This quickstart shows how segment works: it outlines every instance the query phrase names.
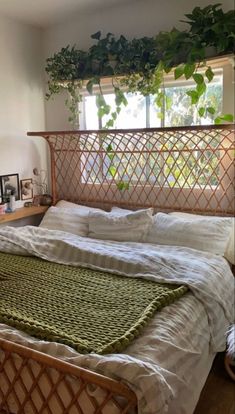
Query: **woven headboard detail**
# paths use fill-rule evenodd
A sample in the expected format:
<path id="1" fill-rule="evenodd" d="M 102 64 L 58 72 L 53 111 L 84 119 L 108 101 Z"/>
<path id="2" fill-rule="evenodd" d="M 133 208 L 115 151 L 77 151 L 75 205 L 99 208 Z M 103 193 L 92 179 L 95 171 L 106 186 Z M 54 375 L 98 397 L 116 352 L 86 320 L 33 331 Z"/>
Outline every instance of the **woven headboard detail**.
<path id="1" fill-rule="evenodd" d="M 234 125 L 223 125 L 221 126 L 185 127 L 154 129 L 91 131 L 35 132 L 27 135 L 42 136 L 48 141 L 51 153 L 51 173 L 53 202 L 64 199 L 83 204 L 101 206 L 108 209 L 113 205 L 134 208 L 152 206 L 157 211 L 169 211 L 176 210 L 200 212 L 210 214 L 234 215 L 234 191 L 235 185 L 234 154 Z"/>

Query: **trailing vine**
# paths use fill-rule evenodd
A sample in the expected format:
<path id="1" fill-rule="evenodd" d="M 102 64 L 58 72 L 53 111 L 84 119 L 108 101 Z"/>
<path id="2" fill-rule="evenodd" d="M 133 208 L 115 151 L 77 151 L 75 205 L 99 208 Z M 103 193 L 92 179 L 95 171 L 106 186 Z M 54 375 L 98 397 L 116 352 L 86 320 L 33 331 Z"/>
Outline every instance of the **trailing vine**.
<path id="1" fill-rule="evenodd" d="M 169 107 L 170 103 L 162 90 L 164 76 L 173 70 L 175 79 L 183 78 L 187 80 L 192 79 L 195 86 L 185 93 L 190 97 L 192 105 L 198 105 L 201 96 L 205 94 L 208 84 L 213 80 L 214 74 L 213 69 L 206 62 L 208 48 L 213 49 L 215 56 L 232 53 L 234 49 L 235 28 L 235 19 L 234 10 L 224 13 L 219 3 L 202 8 L 196 6 L 191 13 L 185 15 L 188 20 L 183 21 L 190 26 L 188 30 L 181 31 L 175 28 L 168 32 L 160 32 L 154 37 L 145 37 L 137 39 L 127 40 L 122 34 L 117 40 L 111 32 L 102 38 L 100 30 L 91 36 L 96 43 L 85 52 L 69 46 L 63 48 L 57 53 L 47 59 L 46 71 L 49 77 L 47 99 L 65 90 L 69 93 L 65 102 L 70 112 L 69 120 L 73 123 L 74 127 L 78 128 L 78 104 L 82 99 L 84 85 L 91 95 L 95 86 L 99 91 L 96 97 L 96 102 L 99 116 L 109 115 L 109 119 L 106 124 L 106 128 L 113 127 L 115 121 L 123 106 L 127 105 L 127 100 L 123 91 L 134 92 L 140 92 L 143 96 L 154 95 L 157 107 L 162 108 L 164 104 Z M 106 103 L 102 88 L 102 82 L 103 77 L 111 77 L 115 95 L 115 111 Z M 207 104 L 198 108 L 199 116 L 214 115 L 216 110 L 211 105 Z M 233 122 L 233 116 L 229 114 L 221 115 L 215 119 L 216 124 L 225 121 Z"/>

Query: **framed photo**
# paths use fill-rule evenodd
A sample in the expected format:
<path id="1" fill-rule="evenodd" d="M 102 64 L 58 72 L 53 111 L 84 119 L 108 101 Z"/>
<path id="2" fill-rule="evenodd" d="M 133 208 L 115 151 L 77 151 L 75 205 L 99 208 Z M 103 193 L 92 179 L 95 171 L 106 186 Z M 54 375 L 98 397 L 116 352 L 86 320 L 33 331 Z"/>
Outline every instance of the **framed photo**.
<path id="1" fill-rule="evenodd" d="M 21 199 L 24 200 L 32 199 L 33 197 L 33 185 L 32 178 L 28 178 L 30 179 L 24 179 L 20 181 L 21 193 Z"/>
<path id="2" fill-rule="evenodd" d="M 15 195 L 15 199 L 18 200 L 20 199 L 19 182 L 19 176 L 16 172 L 16 174 L 12 174 L 4 175 L 0 176 L 0 184 L 2 197 L 3 201 L 7 201 L 8 200 L 10 195 L 13 194 Z"/>

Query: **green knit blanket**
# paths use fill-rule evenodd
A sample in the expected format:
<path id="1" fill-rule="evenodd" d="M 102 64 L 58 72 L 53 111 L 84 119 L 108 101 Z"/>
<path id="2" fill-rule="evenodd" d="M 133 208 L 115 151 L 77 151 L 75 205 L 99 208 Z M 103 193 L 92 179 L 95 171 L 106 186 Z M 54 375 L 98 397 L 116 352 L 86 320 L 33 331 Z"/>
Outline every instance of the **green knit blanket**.
<path id="1" fill-rule="evenodd" d="M 100 354 L 120 352 L 128 346 L 134 338 L 138 336 L 144 327 L 156 311 L 173 302 L 184 294 L 188 289 L 184 286 L 160 284 L 140 278 L 134 278 L 115 275 L 109 273 L 48 262 L 34 257 L 25 257 L 0 253 L 0 322 L 16 328 L 42 340 L 53 341 L 68 345 L 81 353 L 95 352 Z"/>

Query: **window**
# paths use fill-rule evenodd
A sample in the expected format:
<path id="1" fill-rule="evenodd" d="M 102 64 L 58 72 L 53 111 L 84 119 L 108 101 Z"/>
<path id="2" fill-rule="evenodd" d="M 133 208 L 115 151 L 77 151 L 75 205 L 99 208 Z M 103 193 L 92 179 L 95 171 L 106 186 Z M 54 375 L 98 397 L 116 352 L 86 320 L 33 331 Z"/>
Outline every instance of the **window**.
<path id="1" fill-rule="evenodd" d="M 213 123 L 211 115 L 203 118 L 199 117 L 197 107 L 190 105 L 191 99 L 185 92 L 191 90 L 194 85 L 188 81 L 182 82 L 175 81 L 166 83 L 164 89 L 169 107 L 165 107 L 161 110 L 157 108 L 154 102 L 154 96 L 150 96 L 144 97 L 139 94 L 125 93 L 128 103 L 127 107 L 123 107 L 114 124 L 114 129 L 129 129 L 134 128 L 180 126 L 200 125 Z M 222 111 L 223 91 L 223 77 L 222 70 L 217 70 L 216 75 L 211 83 L 207 87 L 206 95 L 201 98 L 198 107 L 211 106 L 215 108 L 216 112 L 215 116 Z M 99 118 L 97 114 L 96 100 L 96 96 L 85 96 L 83 104 L 83 129 L 100 129 L 104 127 L 110 116 L 106 116 Z M 112 107 L 111 111 L 115 110 L 115 97 L 113 93 L 107 92 L 105 96 L 106 103 Z"/>
<path id="2" fill-rule="evenodd" d="M 133 142 L 126 143 L 126 148 L 131 152 L 116 150 L 120 144 L 109 141 L 109 137 L 105 142 L 100 143 L 100 148 L 110 149 L 106 155 L 100 156 L 90 153 L 82 157 L 83 171 L 82 182 L 96 183 L 114 181 L 119 184 L 147 182 L 151 185 L 179 188 L 192 188 L 197 184 L 200 188 L 215 187 L 219 184 L 220 152 L 215 149 L 219 146 L 218 135 L 213 139 L 209 139 L 212 150 L 205 151 L 205 140 L 200 141 L 200 133 L 195 141 L 187 142 L 187 149 L 191 153 L 186 156 L 181 151 L 184 145 L 183 141 L 177 141 L 177 137 L 169 139 L 163 136 L 159 142 L 158 152 L 154 151 L 147 155 L 141 155 L 140 159 L 131 153 Z M 191 98 L 184 93 L 193 87 L 191 82 L 173 81 L 169 80 L 165 83 L 164 88 L 168 103 L 168 107 L 163 107 L 159 115 L 159 111 L 154 102 L 154 96 L 143 97 L 142 95 L 126 93 L 128 105 L 122 109 L 114 125 L 114 129 L 126 129 L 152 127 L 203 125 L 214 123 L 211 116 L 200 118 L 197 107 L 190 105 Z M 222 111 L 223 93 L 223 69 L 215 69 L 216 75 L 211 83 L 207 86 L 206 96 L 201 97 L 198 107 L 203 106 L 213 106 L 216 110 L 215 116 Z M 84 96 L 83 109 L 83 123 L 84 129 L 102 129 L 110 117 L 105 116 L 101 119 L 97 116 L 96 96 Z M 114 110 L 115 95 L 108 89 L 105 98 L 107 103 Z M 151 139 L 147 144 L 152 152 Z"/>

